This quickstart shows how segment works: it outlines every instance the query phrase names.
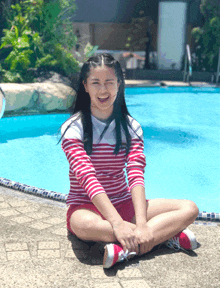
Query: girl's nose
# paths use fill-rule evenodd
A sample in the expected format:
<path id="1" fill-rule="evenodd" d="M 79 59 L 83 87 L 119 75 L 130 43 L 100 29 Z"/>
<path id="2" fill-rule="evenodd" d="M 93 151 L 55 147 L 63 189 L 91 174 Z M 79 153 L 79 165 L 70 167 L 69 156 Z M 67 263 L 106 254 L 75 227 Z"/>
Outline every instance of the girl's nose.
<path id="1" fill-rule="evenodd" d="M 107 89 L 107 85 L 105 84 L 100 84 L 100 90 L 102 91 L 106 91 Z"/>

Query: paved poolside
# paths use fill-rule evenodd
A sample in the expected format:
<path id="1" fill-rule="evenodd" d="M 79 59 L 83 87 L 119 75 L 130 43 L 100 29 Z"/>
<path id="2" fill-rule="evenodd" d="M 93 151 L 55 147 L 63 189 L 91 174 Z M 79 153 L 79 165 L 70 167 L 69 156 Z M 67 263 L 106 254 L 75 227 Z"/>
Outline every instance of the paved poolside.
<path id="1" fill-rule="evenodd" d="M 127 262 L 119 264 L 108 270 L 102 268 L 102 247 L 98 245 L 88 245 L 72 236 L 68 237 L 65 220 L 67 208 L 64 203 L 31 195 L 0 186 L 0 288 L 41 287 L 55 287 L 63 288 L 67 287 L 110 288 L 122 288 L 185 287 L 216 287 L 220 287 L 219 261 L 220 257 L 220 226 L 215 223 L 215 226 L 208 226 L 191 224 L 190 228 L 196 235 L 200 247 L 193 252 L 187 254 L 183 252 L 176 252 L 163 246 L 141 257 L 137 257 Z"/>

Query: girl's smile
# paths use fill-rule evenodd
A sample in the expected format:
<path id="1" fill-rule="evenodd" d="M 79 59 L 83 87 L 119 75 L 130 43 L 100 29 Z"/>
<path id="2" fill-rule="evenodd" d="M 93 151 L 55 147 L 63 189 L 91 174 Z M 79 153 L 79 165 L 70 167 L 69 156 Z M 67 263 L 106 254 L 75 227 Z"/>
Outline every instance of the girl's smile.
<path id="1" fill-rule="evenodd" d="M 86 82 L 83 83 L 86 91 L 90 95 L 91 105 L 91 111 L 92 115 L 96 117 L 101 119 L 105 119 L 110 117 L 113 111 L 113 105 L 115 100 L 117 96 L 119 85 L 118 81 L 113 69 L 104 65 L 100 67 L 100 66 L 91 69 L 90 74 Z"/>
<path id="2" fill-rule="evenodd" d="M 104 103 L 108 101 L 109 99 L 109 97 L 105 98 L 98 98 L 101 103 Z"/>

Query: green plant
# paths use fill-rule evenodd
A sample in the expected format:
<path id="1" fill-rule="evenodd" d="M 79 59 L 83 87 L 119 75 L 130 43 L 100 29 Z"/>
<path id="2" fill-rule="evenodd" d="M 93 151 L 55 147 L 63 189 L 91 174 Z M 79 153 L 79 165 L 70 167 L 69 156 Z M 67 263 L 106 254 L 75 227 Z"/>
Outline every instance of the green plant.
<path id="1" fill-rule="evenodd" d="M 194 36 L 196 45 L 195 54 L 196 52 L 196 58 L 195 62 L 198 70 L 204 70 L 215 71 L 217 67 L 217 61 L 218 53 L 220 45 L 220 9 L 219 0 L 201 0 L 200 10 L 204 17 L 204 23 L 202 27 L 195 27 L 192 31 L 192 35 Z"/>
<path id="2" fill-rule="evenodd" d="M 53 55 L 49 54 L 42 58 L 37 60 L 36 65 L 37 68 L 44 67 L 48 67 L 52 70 L 58 70 L 64 74 L 66 76 L 71 76 L 74 70 L 74 72 L 78 72 L 79 70 L 79 63 L 70 52 L 67 51 L 62 45 L 58 43 L 54 46 L 53 51 L 52 50 Z"/>
<path id="3" fill-rule="evenodd" d="M 26 6 L 33 1 L 28 0 L 21 3 L 22 4 L 11 5 L 11 14 L 9 13 L 10 17 L 7 20 L 9 26 L 11 25 L 10 29 L 4 29 L 4 35 L 1 40 L 1 44 L 0 49 L 11 46 L 12 50 L 6 58 L 5 63 L 12 71 L 26 69 L 32 66 L 34 61 L 34 57 L 39 55 L 35 55 L 31 56 L 31 54 L 36 53 L 37 49 L 42 52 L 42 42 L 38 33 L 32 30 L 30 24 L 36 19 L 36 15 L 40 13 L 42 6 L 43 1 L 39 0 L 34 10 L 32 6 Z"/>
<path id="4" fill-rule="evenodd" d="M 13 49 L 9 54 L 5 61 L 9 66 L 10 70 L 14 70 L 18 69 L 18 70 L 30 68 L 31 62 L 30 58 L 32 53 L 34 53 L 35 52 L 30 49 L 31 44 L 31 40 L 30 38 L 34 35 L 31 35 L 31 31 L 30 30 L 26 30 L 22 31 L 19 36 L 19 34 L 18 27 L 13 25 L 11 30 L 5 30 L 5 35 L 2 39 L 3 42 L 0 48 L 1 49 L 7 45 L 11 45 Z"/>
<path id="5" fill-rule="evenodd" d="M 73 32 L 71 19 L 73 18 L 76 9 L 75 0 L 59 0 L 51 1 L 47 0 L 47 3 L 46 0 L 42 12 L 42 16 L 38 25 L 40 28 L 42 34 L 43 40 L 52 44 L 61 43 L 67 50 L 72 49 L 76 45 L 77 41 L 77 36 Z"/>
<path id="6" fill-rule="evenodd" d="M 77 36 L 73 34 L 71 18 L 73 17 L 76 7 L 75 0 L 26 0 L 18 2 L 14 0 L 15 4 L 5 9 L 6 12 L 7 28 L 3 30 L 4 35 L 1 39 L 0 54 L 6 55 L 4 61 L 0 61 L 2 65 L 1 73 L 5 82 L 21 82 L 26 80 L 33 81 L 27 74 L 28 69 L 38 69 L 42 68 L 48 70 L 60 71 L 66 76 L 70 76 L 79 70 L 79 63 L 69 51 L 73 49 L 77 42 Z M 95 52 L 97 48 L 90 45 L 85 52 L 85 58 Z"/>
<path id="7" fill-rule="evenodd" d="M 85 60 L 92 56 L 97 50 L 99 46 L 95 45 L 97 46 L 93 46 L 88 42 L 84 49 Z"/>
<path id="8" fill-rule="evenodd" d="M 20 83 L 24 82 L 24 80 L 20 74 L 21 73 L 19 73 L 15 71 L 6 70 L 2 68 L 1 63 L 0 66 L 0 82 L 11 83 Z"/>
<path id="9" fill-rule="evenodd" d="M 90 42 L 86 42 L 88 43 L 86 44 L 84 49 L 81 53 L 77 51 L 74 52 L 74 54 L 76 58 L 79 62 L 79 65 L 82 66 L 84 62 L 96 52 L 99 46 L 95 45 L 97 46 L 92 46 Z"/>

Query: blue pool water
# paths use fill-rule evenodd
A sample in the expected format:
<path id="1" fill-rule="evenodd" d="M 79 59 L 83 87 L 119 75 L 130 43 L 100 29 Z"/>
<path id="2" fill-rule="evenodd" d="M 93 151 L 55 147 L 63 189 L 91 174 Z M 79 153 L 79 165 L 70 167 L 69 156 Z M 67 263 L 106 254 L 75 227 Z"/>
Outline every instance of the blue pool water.
<path id="1" fill-rule="evenodd" d="M 146 198 L 163 198 L 190 199 L 196 202 L 200 211 L 220 212 L 220 108 L 220 88 L 167 88 L 155 87 L 153 88 L 126 88 L 126 102 L 131 115 L 139 121 L 144 131 L 145 152 L 147 164 L 145 174 Z M 0 119 L 0 153 L 1 159 L 0 176 L 22 183 L 62 193 L 67 194 L 69 189 L 68 164 L 58 142 L 57 132 L 60 126 L 69 116 L 68 114 L 57 114 L 59 115 L 25 116 Z"/>

